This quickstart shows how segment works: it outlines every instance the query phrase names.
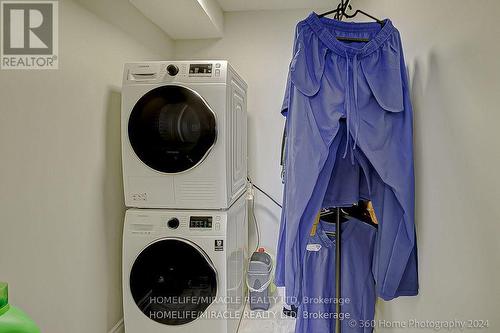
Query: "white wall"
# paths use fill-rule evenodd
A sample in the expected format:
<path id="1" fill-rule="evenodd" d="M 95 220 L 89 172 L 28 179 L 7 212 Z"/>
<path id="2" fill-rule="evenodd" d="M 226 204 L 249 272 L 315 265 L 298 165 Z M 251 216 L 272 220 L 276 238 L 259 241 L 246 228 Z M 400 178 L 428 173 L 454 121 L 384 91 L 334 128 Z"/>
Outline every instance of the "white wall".
<path id="1" fill-rule="evenodd" d="M 175 41 L 175 58 L 180 59 L 194 59 L 215 58 L 228 59 L 248 84 L 249 170 L 250 177 L 256 184 L 281 202 L 282 194 L 279 163 L 280 163 L 281 140 L 284 121 L 280 113 L 284 87 L 293 39 L 294 27 L 297 21 L 306 15 L 308 11 L 286 11 L 238 12 L 225 14 L 225 38 L 215 40 Z M 279 226 L 280 209 L 256 191 L 256 214 L 261 227 L 261 244 L 274 252 Z"/>
<path id="2" fill-rule="evenodd" d="M 150 50 L 163 55 L 170 55 L 173 48 L 172 40 L 156 25 L 147 18 L 133 5 L 129 1 L 117 0 L 74 0 L 78 3 L 96 15 L 101 19 L 113 25 L 124 32 L 127 36 L 135 39 L 146 46 Z"/>
<path id="3" fill-rule="evenodd" d="M 148 23 L 138 23 L 145 18 L 130 19 L 129 24 L 140 24 L 144 36 L 126 34 L 123 29 L 105 22 L 73 1 L 60 1 L 60 69 L 52 71 L 0 71 L 0 151 L 2 155 L 0 166 L 0 280 L 10 282 L 11 303 L 20 306 L 32 316 L 44 332 L 59 333 L 106 332 L 122 318 L 121 301 L 121 236 L 124 211 L 121 172 L 120 149 L 120 92 L 123 62 L 141 59 L 162 59 L 170 57 L 171 42 L 165 35 L 156 33 L 156 28 Z M 150 44 L 158 44 L 153 50 Z"/>
<path id="4" fill-rule="evenodd" d="M 500 33 L 497 16 L 500 11 L 500 2 L 494 0 L 466 1 L 398 0 L 370 1 L 353 1 L 356 6 L 381 17 L 390 16 L 403 35 L 407 63 L 411 74 L 413 102 L 415 110 L 415 148 L 417 217 L 421 293 L 418 297 L 404 298 L 391 302 L 379 302 L 377 309 L 379 318 L 387 320 L 446 320 L 490 319 L 490 332 L 500 331 L 500 323 L 496 320 L 500 303 L 500 245 L 497 238 L 500 233 L 500 181 L 497 174 L 500 167 L 498 94 L 500 88 L 500 45 L 496 41 Z M 276 198 L 281 198 L 279 155 L 283 121 L 279 112 L 292 45 L 294 25 L 309 12 L 307 10 L 229 13 L 225 15 L 225 37 L 219 40 L 199 41 L 176 41 L 175 56 L 179 59 L 228 58 L 249 84 L 249 172 L 255 183 L 264 188 Z M 274 250 L 278 234 L 279 212 L 263 195 L 257 195 L 257 217 L 260 223 L 264 245 Z M 420 332 L 433 330 L 415 329 L 380 329 L 379 332 Z"/>

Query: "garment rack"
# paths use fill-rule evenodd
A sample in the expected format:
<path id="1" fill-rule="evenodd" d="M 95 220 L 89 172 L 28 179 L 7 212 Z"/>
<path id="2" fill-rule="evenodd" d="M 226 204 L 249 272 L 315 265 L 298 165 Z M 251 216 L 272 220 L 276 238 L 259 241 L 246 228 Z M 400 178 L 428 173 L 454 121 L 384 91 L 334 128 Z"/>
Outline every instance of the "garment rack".
<path id="1" fill-rule="evenodd" d="M 341 211 L 340 207 L 335 207 L 335 238 L 336 242 L 335 251 L 335 301 L 336 299 L 335 308 L 335 333 L 341 333 L 341 323 L 340 319 L 341 311 L 341 255 L 341 230 L 340 219 Z M 346 1 L 342 0 L 339 4 L 336 9 L 319 15 L 321 17 L 323 17 L 335 13 L 335 19 L 341 21 L 344 15 L 346 10 L 350 4 L 350 0 Z"/>
<path id="2" fill-rule="evenodd" d="M 341 311 L 341 251 L 341 224 L 340 217 L 342 212 L 340 207 L 335 207 L 327 210 L 324 214 L 320 214 L 320 218 L 333 213 L 335 214 L 335 278 L 335 328 L 335 332 L 341 333 L 341 323 L 340 319 Z"/>
<path id="3" fill-rule="evenodd" d="M 340 318 L 341 312 L 341 256 L 341 237 L 342 231 L 341 233 L 340 217 L 341 211 L 339 207 L 336 207 L 336 218 L 335 222 L 336 228 L 336 235 L 335 233 L 336 243 L 335 253 L 336 261 L 336 308 L 335 306 L 336 312 L 336 328 L 335 333 L 341 333 L 341 322 Z"/>
<path id="4" fill-rule="evenodd" d="M 335 230 L 336 228 L 335 237 L 336 241 L 335 252 L 336 262 L 335 273 L 336 277 L 335 286 L 335 294 L 336 304 L 335 309 L 336 313 L 335 328 L 335 333 L 341 333 L 341 316 L 342 312 L 341 302 L 342 298 L 341 285 L 341 252 L 342 254 L 341 245 L 341 223 L 340 219 L 342 211 L 340 207 L 333 207 L 335 214 Z M 345 17 L 349 18 L 353 18 L 359 13 L 360 13 L 374 20 L 383 26 L 385 22 L 359 9 L 352 14 L 347 14 L 346 11 L 352 8 L 350 4 L 351 0 L 341 0 L 337 8 L 318 15 L 320 18 L 331 14 L 335 14 L 334 18 L 340 21 Z M 339 37 L 338 40 L 356 42 L 368 42 L 370 39 L 360 38 Z M 329 214 L 333 212 L 332 209 L 328 209 Z"/>

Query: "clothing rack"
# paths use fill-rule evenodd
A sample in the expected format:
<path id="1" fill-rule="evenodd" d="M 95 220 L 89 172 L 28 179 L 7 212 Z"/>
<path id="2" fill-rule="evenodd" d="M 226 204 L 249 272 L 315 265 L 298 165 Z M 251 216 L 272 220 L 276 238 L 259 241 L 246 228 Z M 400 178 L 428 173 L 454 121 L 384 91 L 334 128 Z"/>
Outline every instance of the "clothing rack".
<path id="1" fill-rule="evenodd" d="M 336 304 L 335 309 L 336 313 L 335 328 L 335 333 L 341 333 L 341 319 L 342 309 L 341 305 L 342 301 L 341 282 L 341 255 L 342 251 L 341 240 L 342 240 L 341 223 L 340 217 L 342 212 L 340 207 L 333 207 L 326 210 L 330 213 L 335 212 L 335 230 L 336 228 L 335 237 L 336 241 L 335 252 L 336 262 L 335 273 L 336 277 L 335 282 L 335 294 Z M 341 0 L 336 9 L 317 15 L 323 17 L 334 13 L 334 18 L 340 21 L 345 17 L 348 18 L 353 18 L 359 13 L 360 13 L 374 20 L 383 26 L 384 22 L 369 14 L 361 10 L 356 10 L 354 14 L 349 15 L 346 11 L 352 8 L 350 4 L 351 0 Z M 362 42 L 368 42 L 368 39 L 361 39 L 338 37 L 339 40 Z"/>
<path id="2" fill-rule="evenodd" d="M 335 222 L 336 230 L 336 247 L 335 251 L 336 255 L 336 305 L 336 326 L 335 333 L 341 333 L 341 323 L 340 319 L 341 309 L 341 233 L 340 216 L 341 212 L 339 207 L 336 207 L 336 218 Z"/>
<path id="3" fill-rule="evenodd" d="M 340 317 L 341 313 L 341 300 L 342 296 L 341 289 L 341 242 L 342 240 L 341 233 L 342 235 L 340 219 L 341 211 L 340 207 L 335 207 L 335 241 L 336 239 L 335 254 L 335 297 L 336 301 L 335 306 L 336 317 L 335 318 L 335 333 L 341 333 L 342 330 Z M 341 21 L 344 15 L 346 10 L 349 6 L 350 0 L 346 1 L 342 0 L 336 10 L 322 14 L 320 16 L 325 16 L 330 14 L 336 12 L 335 18 Z"/>
<path id="4" fill-rule="evenodd" d="M 335 278 L 335 328 L 335 332 L 341 332 L 341 323 L 340 319 L 341 311 L 341 250 L 341 222 L 340 217 L 342 212 L 340 207 L 333 207 L 327 209 L 320 214 L 320 218 L 331 215 L 333 213 L 335 217 Z"/>
<path id="5" fill-rule="evenodd" d="M 335 333 L 341 333 L 341 323 L 340 319 L 341 311 L 341 232 L 340 217 L 341 211 L 339 207 L 335 207 L 335 241 L 336 239 L 335 254 L 336 261 L 335 270 L 335 301 L 336 299 L 335 308 Z M 350 0 L 346 1 L 342 0 L 339 4 L 336 9 L 328 12 L 318 15 L 322 17 L 335 13 L 335 19 L 342 20 L 346 10 L 349 6 Z"/>

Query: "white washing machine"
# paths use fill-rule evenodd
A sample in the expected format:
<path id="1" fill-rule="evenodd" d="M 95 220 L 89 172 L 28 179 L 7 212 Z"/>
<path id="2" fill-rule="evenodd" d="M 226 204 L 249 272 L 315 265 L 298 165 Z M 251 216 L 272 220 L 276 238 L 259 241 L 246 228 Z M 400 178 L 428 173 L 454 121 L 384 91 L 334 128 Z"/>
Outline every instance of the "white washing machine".
<path id="1" fill-rule="evenodd" d="M 149 208 L 226 209 L 245 191 L 247 172 L 247 132 L 246 95 L 247 85 L 226 61 L 160 61 L 162 62 L 127 63 L 124 69 L 122 99 L 122 153 L 125 202 L 127 207 Z"/>
<path id="2" fill-rule="evenodd" d="M 123 242 L 123 294 L 125 333 L 191 333 L 195 332 L 216 333 L 236 333 L 245 302 L 246 293 L 245 274 L 245 264 L 247 260 L 247 211 L 246 196 L 242 195 L 227 211 L 203 210 L 128 209 L 126 213 Z"/>

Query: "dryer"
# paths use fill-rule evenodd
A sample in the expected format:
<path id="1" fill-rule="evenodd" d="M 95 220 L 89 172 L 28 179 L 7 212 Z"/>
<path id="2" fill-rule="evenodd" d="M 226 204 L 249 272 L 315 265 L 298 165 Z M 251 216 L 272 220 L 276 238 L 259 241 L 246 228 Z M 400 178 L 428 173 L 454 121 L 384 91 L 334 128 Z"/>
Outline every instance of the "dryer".
<path id="1" fill-rule="evenodd" d="M 126 212 L 123 241 L 123 288 L 124 320 L 126 333 L 190 333 L 194 332 L 217 333 L 236 333 L 246 299 L 245 266 L 248 251 L 247 236 L 247 211 L 246 196 L 242 195 L 227 211 L 204 210 L 188 211 L 184 210 L 144 209 L 130 209 Z"/>
<path id="2" fill-rule="evenodd" d="M 125 201 L 127 207 L 149 208 L 226 209 L 245 191 L 247 176 L 247 143 L 246 84 L 227 61 L 162 61 L 156 62 L 127 63 L 124 68 L 122 98 L 122 154 Z"/>

